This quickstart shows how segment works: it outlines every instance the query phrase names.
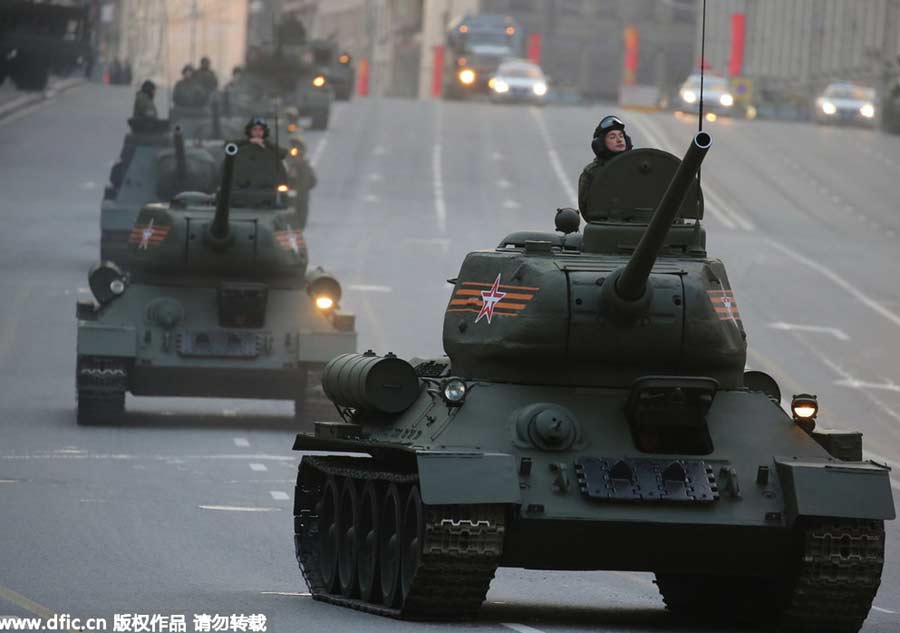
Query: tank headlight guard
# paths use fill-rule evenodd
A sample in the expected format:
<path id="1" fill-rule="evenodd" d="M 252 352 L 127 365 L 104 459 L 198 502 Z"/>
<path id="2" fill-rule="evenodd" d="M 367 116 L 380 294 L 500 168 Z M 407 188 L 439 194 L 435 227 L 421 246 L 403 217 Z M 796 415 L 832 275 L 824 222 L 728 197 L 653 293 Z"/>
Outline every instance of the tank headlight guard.
<path id="1" fill-rule="evenodd" d="M 458 378 L 448 378 L 441 384 L 441 392 L 443 399 L 447 406 L 452 407 L 458 407 L 463 405 L 467 394 L 467 386 L 465 382 Z"/>
<path id="2" fill-rule="evenodd" d="M 335 278 L 321 268 L 318 268 L 307 276 L 307 292 L 312 299 L 317 309 L 323 312 L 329 312 L 338 307 L 342 292 L 340 284 Z"/>
<path id="3" fill-rule="evenodd" d="M 794 422 L 804 430 L 810 433 L 815 427 L 815 422 L 818 411 L 817 395 L 807 394 L 797 394 L 793 396 L 791 404 L 791 410 Z"/>

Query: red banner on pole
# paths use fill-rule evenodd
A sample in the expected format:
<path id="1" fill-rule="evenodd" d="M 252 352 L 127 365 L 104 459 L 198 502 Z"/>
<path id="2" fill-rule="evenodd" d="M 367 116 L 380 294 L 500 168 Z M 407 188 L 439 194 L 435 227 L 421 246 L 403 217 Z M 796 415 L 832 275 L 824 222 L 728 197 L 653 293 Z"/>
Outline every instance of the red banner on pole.
<path id="1" fill-rule="evenodd" d="M 635 85 L 636 79 L 639 61 L 639 31 L 637 27 L 633 26 L 627 26 L 624 31 L 624 43 L 625 47 L 624 56 L 623 85 Z"/>
<path id="2" fill-rule="evenodd" d="M 443 45 L 438 45 L 433 47 L 432 91 L 431 92 L 432 97 L 439 98 L 442 96 L 443 88 L 443 77 L 444 69 L 445 49 Z"/>
<path id="3" fill-rule="evenodd" d="M 534 33 L 529 35 L 528 39 L 527 56 L 528 60 L 536 64 L 540 64 L 542 55 L 542 35 L 539 33 Z"/>
<path id="4" fill-rule="evenodd" d="M 367 96 L 369 92 L 369 61 L 366 57 L 360 60 L 358 77 L 357 94 L 360 96 Z"/>
<path id="5" fill-rule="evenodd" d="M 735 13 L 731 15 L 731 55 L 729 63 L 729 76 L 734 77 L 741 76 L 743 71 L 743 63 L 745 50 L 746 18 L 745 14 L 741 13 Z"/>

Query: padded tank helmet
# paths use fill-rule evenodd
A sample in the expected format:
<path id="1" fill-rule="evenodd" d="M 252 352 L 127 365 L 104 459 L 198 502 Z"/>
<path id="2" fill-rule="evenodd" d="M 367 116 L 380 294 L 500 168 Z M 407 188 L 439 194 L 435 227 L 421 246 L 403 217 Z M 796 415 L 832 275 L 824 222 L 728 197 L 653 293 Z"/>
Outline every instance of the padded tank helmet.
<path id="1" fill-rule="evenodd" d="M 270 134 L 269 127 L 266 121 L 263 117 L 255 116 L 250 119 L 245 126 L 244 129 L 245 136 L 249 138 L 251 133 L 252 128 L 258 125 L 263 127 L 264 131 L 264 135 L 263 138 L 268 139 Z"/>

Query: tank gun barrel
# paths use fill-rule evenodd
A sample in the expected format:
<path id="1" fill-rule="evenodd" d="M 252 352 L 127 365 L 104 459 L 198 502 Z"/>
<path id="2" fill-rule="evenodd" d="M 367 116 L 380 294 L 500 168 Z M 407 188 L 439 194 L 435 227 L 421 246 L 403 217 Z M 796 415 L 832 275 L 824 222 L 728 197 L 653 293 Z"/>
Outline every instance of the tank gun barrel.
<path id="1" fill-rule="evenodd" d="M 187 181 L 188 177 L 188 169 L 184 137 L 180 126 L 176 126 L 173 136 L 173 141 L 176 165 L 177 184 L 180 190 Z"/>
<path id="2" fill-rule="evenodd" d="M 648 278 L 658 255 L 664 243 L 673 221 L 698 173 L 704 158 L 713 141 L 707 132 L 699 132 L 695 136 L 681 163 L 654 213 L 640 241 L 628 263 L 615 281 L 616 294 L 624 301 L 636 301 L 643 296 Z"/>
<path id="3" fill-rule="evenodd" d="M 223 175 L 217 198 L 215 215 L 208 229 L 210 237 L 218 241 L 226 240 L 230 235 L 229 224 L 230 199 L 232 186 L 235 159 L 238 153 L 238 145 L 229 142 L 225 147 L 225 158 L 223 168 Z"/>

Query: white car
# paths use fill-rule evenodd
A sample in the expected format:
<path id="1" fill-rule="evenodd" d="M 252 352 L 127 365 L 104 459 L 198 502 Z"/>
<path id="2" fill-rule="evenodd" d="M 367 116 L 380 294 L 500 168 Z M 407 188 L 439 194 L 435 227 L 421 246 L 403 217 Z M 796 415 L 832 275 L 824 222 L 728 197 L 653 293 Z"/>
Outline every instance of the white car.
<path id="1" fill-rule="evenodd" d="M 876 121 L 876 94 L 874 89 L 847 82 L 837 82 L 828 85 L 824 91 L 815 101 L 814 120 L 819 123 L 852 123 L 866 125 L 874 125 Z"/>
<path id="2" fill-rule="evenodd" d="M 490 95 L 492 100 L 496 102 L 524 102 L 541 104 L 545 102 L 548 89 L 548 84 L 543 72 L 539 66 L 525 60 L 509 60 L 501 63 L 496 72 L 489 82 Z"/>
<path id="3" fill-rule="evenodd" d="M 728 80 L 721 76 L 705 74 L 703 78 L 703 109 L 705 113 L 713 113 L 719 115 L 729 115 L 733 113 L 735 101 Z M 676 110 L 693 113 L 698 112 L 700 104 L 701 79 L 699 74 L 691 74 L 680 87 L 676 102 L 674 106 Z"/>

